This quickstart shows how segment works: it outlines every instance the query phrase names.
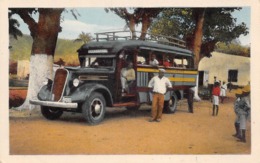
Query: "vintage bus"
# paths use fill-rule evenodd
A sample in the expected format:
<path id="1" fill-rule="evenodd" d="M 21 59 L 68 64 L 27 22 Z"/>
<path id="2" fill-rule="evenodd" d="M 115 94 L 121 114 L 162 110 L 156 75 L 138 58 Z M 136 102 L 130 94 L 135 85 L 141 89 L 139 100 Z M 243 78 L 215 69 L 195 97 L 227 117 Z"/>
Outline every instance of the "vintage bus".
<path id="1" fill-rule="evenodd" d="M 165 44 L 160 41 L 132 40 L 126 38 L 123 40 L 113 34 L 111 39 L 111 33 L 98 33 L 96 41 L 90 42 L 82 46 L 78 51 L 78 56 L 80 63 L 80 67 L 61 67 L 56 72 L 53 80 L 48 79 L 47 84 L 43 86 L 38 94 L 38 99 L 31 99 L 30 104 L 41 105 L 41 111 L 44 117 L 51 120 L 59 118 L 64 111 L 77 112 L 82 113 L 89 124 L 97 124 L 103 120 L 106 111 L 106 107 L 125 107 L 131 110 L 137 110 L 142 104 L 146 103 L 151 104 L 152 97 L 151 90 L 148 86 L 149 80 L 158 73 L 160 67 L 166 70 L 165 75 L 171 82 L 173 87 L 166 92 L 165 97 L 164 111 L 168 113 L 174 113 L 177 108 L 177 103 L 179 99 L 188 98 L 188 110 L 192 112 L 193 93 L 191 88 L 195 86 L 198 73 L 194 68 L 193 53 L 185 48 L 184 42 L 176 39 L 179 43 Z M 135 79 L 128 84 L 126 93 L 122 91 L 121 76 L 121 70 L 131 62 L 135 73 Z M 153 55 L 158 61 L 158 65 L 150 65 L 149 61 Z M 102 35 L 107 34 L 106 41 L 102 40 L 98 35 Z"/>

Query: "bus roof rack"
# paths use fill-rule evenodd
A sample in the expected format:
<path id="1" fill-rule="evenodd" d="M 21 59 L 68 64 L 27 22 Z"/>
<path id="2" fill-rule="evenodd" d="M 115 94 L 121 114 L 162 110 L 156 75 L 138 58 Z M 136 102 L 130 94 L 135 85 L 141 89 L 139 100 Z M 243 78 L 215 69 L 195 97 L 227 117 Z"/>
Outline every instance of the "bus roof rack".
<path id="1" fill-rule="evenodd" d="M 146 33 L 146 37 L 144 41 L 156 42 L 160 44 L 168 45 L 182 48 L 186 48 L 186 42 L 180 39 L 172 37 L 160 35 L 150 34 L 151 33 Z M 124 40 L 136 40 L 131 36 L 133 36 L 131 31 L 127 30 L 129 31 L 115 31 L 107 32 L 95 33 L 97 42 L 103 41 L 107 41 Z M 135 33 L 139 33 L 141 34 L 142 32 L 135 31 L 137 32 Z"/>

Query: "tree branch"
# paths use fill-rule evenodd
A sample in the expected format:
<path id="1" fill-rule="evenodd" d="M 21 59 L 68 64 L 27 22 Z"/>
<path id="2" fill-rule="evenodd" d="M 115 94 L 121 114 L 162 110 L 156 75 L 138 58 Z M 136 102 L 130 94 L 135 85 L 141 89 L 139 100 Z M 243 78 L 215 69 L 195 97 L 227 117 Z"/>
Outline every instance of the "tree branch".
<path id="1" fill-rule="evenodd" d="M 32 19 L 31 13 L 34 12 L 30 9 L 12 9 L 12 13 L 13 12 L 19 15 L 28 26 L 29 29 L 31 33 L 31 35 L 34 39 L 35 33 L 37 30 L 37 24 L 33 18 Z"/>

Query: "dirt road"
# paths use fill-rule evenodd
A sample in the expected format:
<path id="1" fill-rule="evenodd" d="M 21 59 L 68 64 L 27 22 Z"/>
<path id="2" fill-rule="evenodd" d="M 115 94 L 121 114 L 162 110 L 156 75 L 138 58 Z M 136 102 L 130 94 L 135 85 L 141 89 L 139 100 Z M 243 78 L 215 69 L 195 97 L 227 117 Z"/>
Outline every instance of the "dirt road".
<path id="1" fill-rule="evenodd" d="M 246 136 L 248 142 L 244 143 L 237 142 L 235 138 L 231 136 L 234 132 L 234 122 L 235 116 L 233 112 L 233 105 L 234 95 L 228 94 L 229 98 L 224 104 L 220 104 L 220 109 L 218 117 L 210 116 L 212 104 L 208 101 L 194 102 L 194 113 L 192 114 L 187 112 L 187 103 L 181 100 L 178 105 L 178 111 L 174 114 L 163 114 L 163 118 L 161 122 L 148 122 L 150 114 L 149 106 L 144 106 L 137 112 L 120 109 L 109 108 L 110 110 L 106 115 L 104 120 L 101 124 L 94 126 L 87 125 L 81 114 L 74 114 L 68 113 L 63 115 L 59 120 L 53 121 L 47 120 L 43 117 L 35 110 L 30 113 L 27 111 L 18 111 L 10 110 L 10 155 L 67 154 L 251 154 L 251 132 L 250 123 L 248 123 L 248 128 Z"/>

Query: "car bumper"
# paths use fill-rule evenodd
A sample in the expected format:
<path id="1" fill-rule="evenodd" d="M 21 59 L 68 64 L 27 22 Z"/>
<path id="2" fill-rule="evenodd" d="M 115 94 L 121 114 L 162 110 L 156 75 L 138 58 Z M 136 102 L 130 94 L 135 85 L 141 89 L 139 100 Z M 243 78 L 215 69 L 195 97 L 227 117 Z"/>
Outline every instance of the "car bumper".
<path id="1" fill-rule="evenodd" d="M 30 99 L 32 100 L 29 100 L 30 104 L 36 105 L 47 106 L 52 107 L 67 108 L 77 108 L 78 106 L 78 104 L 76 103 L 70 103 L 60 102 L 46 101 L 42 101 L 34 99 Z"/>

